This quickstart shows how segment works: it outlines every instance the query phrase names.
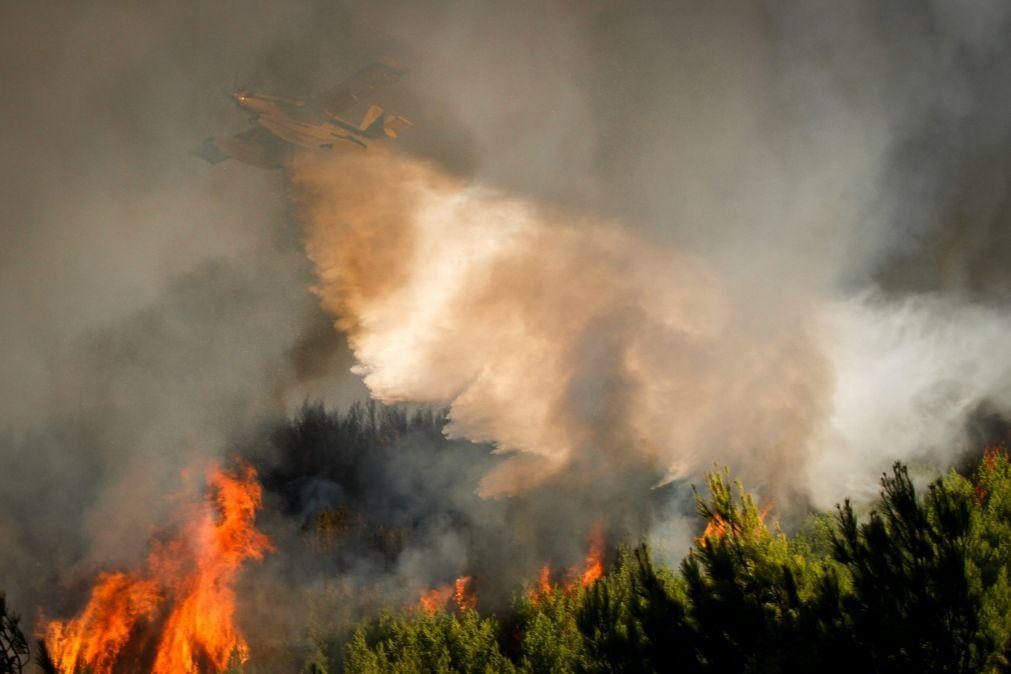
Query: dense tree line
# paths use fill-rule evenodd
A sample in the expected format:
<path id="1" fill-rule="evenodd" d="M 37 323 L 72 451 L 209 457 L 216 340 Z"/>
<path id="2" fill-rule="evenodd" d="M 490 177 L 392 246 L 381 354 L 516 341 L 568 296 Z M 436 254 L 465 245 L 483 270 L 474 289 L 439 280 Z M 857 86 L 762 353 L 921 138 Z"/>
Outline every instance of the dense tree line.
<path id="1" fill-rule="evenodd" d="M 1003 451 L 989 451 L 964 475 L 954 471 L 923 489 L 915 488 L 906 468 L 898 464 L 882 478 L 880 499 L 858 513 L 848 501 L 833 514 L 816 514 L 791 535 L 785 534 L 727 472 L 712 473 L 696 501 L 699 536 L 677 569 L 655 563 L 648 546 L 618 547 L 610 556 L 604 576 L 588 587 L 537 584 L 516 588 L 513 604 L 426 613 L 411 607 L 354 624 L 347 621 L 313 625 L 310 653 L 298 646 L 305 674 L 404 672 L 911 672 L 1011 672 L 1011 462 Z M 487 453 L 443 436 L 445 417 L 425 409 L 413 412 L 369 403 L 338 414 L 311 404 L 267 435 L 260 465 L 262 479 L 282 511 L 297 521 L 329 560 L 359 563 L 364 556 L 392 566 L 413 537 L 423 537 L 425 517 L 451 517 L 455 526 L 468 528 L 467 512 L 482 505 L 470 492 L 450 495 L 450 484 L 474 483 L 488 467 Z M 0 600 L 0 671 L 15 671 L 27 661 L 27 643 Z M 42 649 L 35 654 L 45 671 L 55 671 Z M 237 671 L 258 671 L 255 659 Z"/>
<path id="2" fill-rule="evenodd" d="M 970 478 L 953 472 L 918 493 L 905 467 L 897 464 L 882 480 L 882 493 L 870 511 L 858 517 L 848 501 L 833 515 L 816 516 L 791 537 L 767 522 L 751 497 L 725 473 L 710 474 L 706 493 L 697 497 L 698 511 L 707 527 L 676 571 L 654 563 L 646 546 L 620 549 L 603 578 L 587 588 L 530 589 L 519 594 L 509 615 L 486 616 L 472 610 L 429 615 L 410 611 L 381 617 L 360 625 L 337 658 L 314 658 L 305 670 L 316 672 L 769 672 L 829 671 L 904 672 L 1008 672 L 1011 644 L 1011 463 L 1002 451 L 990 451 Z"/>
<path id="3" fill-rule="evenodd" d="M 444 437 L 445 414 L 425 407 L 412 410 L 373 402 L 352 404 L 346 411 L 328 410 L 318 403 L 306 403 L 294 417 L 272 427 L 261 442 L 268 450 L 251 451 L 266 492 L 273 494 L 282 513 L 298 522 L 322 552 L 344 565 L 360 564 L 366 557 L 378 565 L 391 566 L 429 520 L 440 517 L 462 532 L 471 526 L 469 514 L 481 506 L 477 495 L 453 485 L 475 483 L 490 463 L 490 448 Z"/>

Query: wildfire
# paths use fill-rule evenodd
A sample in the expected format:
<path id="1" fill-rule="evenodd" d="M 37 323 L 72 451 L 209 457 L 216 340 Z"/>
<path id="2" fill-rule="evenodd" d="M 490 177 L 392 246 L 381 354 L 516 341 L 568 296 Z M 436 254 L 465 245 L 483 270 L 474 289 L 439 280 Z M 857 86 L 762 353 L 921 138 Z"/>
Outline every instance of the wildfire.
<path id="1" fill-rule="evenodd" d="M 473 610 L 476 606 L 476 595 L 473 590 L 470 576 L 464 576 L 457 579 L 454 584 L 453 600 L 459 611 Z"/>
<path id="2" fill-rule="evenodd" d="M 552 595 L 553 587 L 551 580 L 551 569 L 549 565 L 544 565 L 541 570 L 539 575 L 537 589 L 541 595 L 548 596 Z"/>
<path id="3" fill-rule="evenodd" d="M 45 641 L 54 663 L 60 672 L 67 674 L 77 671 L 78 665 L 89 667 L 92 674 L 111 674 L 121 651 L 129 640 L 138 621 L 152 619 L 161 598 L 157 583 L 152 580 L 131 577 L 124 573 L 111 573 L 100 576 L 92 592 L 87 606 L 78 617 L 66 623 L 55 621 L 47 625 Z"/>
<path id="4" fill-rule="evenodd" d="M 584 564 L 584 569 L 580 577 L 580 583 L 582 587 L 588 587 L 602 577 L 603 573 L 604 536 L 603 527 L 598 524 L 591 531 L 588 537 L 589 547 L 588 551 Z"/>
<path id="5" fill-rule="evenodd" d="M 445 608 L 453 594 L 453 586 L 446 585 L 423 592 L 420 599 L 420 607 L 423 612 L 429 614 L 433 614 Z"/>
<path id="6" fill-rule="evenodd" d="M 603 562 L 605 546 L 605 539 L 603 526 L 599 524 L 593 527 L 588 535 L 588 550 L 582 567 L 577 566 L 570 569 L 568 573 L 569 580 L 560 587 L 566 592 L 570 592 L 578 586 L 585 588 L 590 586 L 602 577 L 604 569 Z M 534 606 L 542 599 L 550 598 L 554 593 L 555 586 L 552 582 L 552 571 L 551 566 L 546 564 L 541 568 L 536 585 L 528 593 L 528 598 Z"/>
<path id="7" fill-rule="evenodd" d="M 729 529 L 727 521 L 718 514 L 713 514 L 706 526 L 702 534 L 698 540 L 699 545 L 705 546 L 707 540 L 712 539 L 720 540 L 725 536 Z"/>
<path id="8" fill-rule="evenodd" d="M 739 525 L 733 525 L 717 513 L 713 513 L 708 521 L 704 530 L 697 542 L 700 547 L 705 547 L 708 540 L 722 540 L 727 534 L 732 532 L 741 533 Z M 759 535 L 766 531 L 765 519 L 773 508 L 773 503 L 762 508 L 758 515 L 758 520 L 754 527 L 753 534 Z"/>
<path id="9" fill-rule="evenodd" d="M 234 624 L 236 574 L 247 559 L 260 559 L 272 547 L 268 538 L 254 527 L 255 515 L 261 504 L 261 489 L 250 466 L 231 474 L 214 467 L 207 476 L 213 496 L 172 542 L 157 547 L 150 555 L 144 568 L 138 573 L 111 573 L 100 576 L 82 613 L 69 621 L 51 621 L 44 629 L 44 641 L 59 672 L 69 674 L 86 671 L 96 674 L 110 674 L 115 670 L 149 668 L 153 674 L 187 674 L 202 671 L 224 671 L 232 657 L 243 663 L 248 657 L 248 646 Z M 157 644 L 152 655 L 145 644 Z"/>
<path id="10" fill-rule="evenodd" d="M 453 584 L 445 585 L 423 592 L 420 597 L 419 606 L 422 611 L 427 614 L 433 614 L 446 608 L 451 605 L 456 611 L 462 612 L 476 608 L 477 598 L 472 586 L 472 578 L 468 576 L 461 576 L 455 580 Z"/>

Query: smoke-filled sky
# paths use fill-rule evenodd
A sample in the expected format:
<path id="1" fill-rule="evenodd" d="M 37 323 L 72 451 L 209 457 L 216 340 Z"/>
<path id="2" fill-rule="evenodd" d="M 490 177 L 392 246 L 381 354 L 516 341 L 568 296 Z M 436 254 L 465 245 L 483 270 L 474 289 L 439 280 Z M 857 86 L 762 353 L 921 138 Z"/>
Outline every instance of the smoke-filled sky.
<path id="1" fill-rule="evenodd" d="M 311 396 L 339 405 L 364 396 L 451 406 L 452 434 L 497 445 L 511 455 L 481 482 L 481 493 L 502 497 L 569 471 L 590 487 L 607 474 L 606 495 L 621 500 L 624 475 L 634 487 L 696 476 L 715 461 L 728 462 L 746 483 L 792 501 L 828 506 L 848 494 L 869 494 L 879 471 L 897 457 L 942 469 L 988 436 L 986 423 L 1011 407 L 1009 153 L 1011 149 L 1011 8 L 1005 0 L 866 2 L 460 3 L 8 3 L 0 11 L 0 79 L 4 84 L 0 189 L 0 431 L 0 583 L 15 605 L 61 608 L 61 590 L 141 554 L 151 521 L 167 508 L 166 483 L 196 457 L 222 456 L 257 427 Z M 388 153 L 303 159 L 282 174 L 231 162 L 211 167 L 186 153 L 207 136 L 244 130 L 246 121 L 221 92 L 243 85 L 286 96 L 308 96 L 383 55 L 409 66 L 410 76 L 376 100 L 415 123 Z"/>

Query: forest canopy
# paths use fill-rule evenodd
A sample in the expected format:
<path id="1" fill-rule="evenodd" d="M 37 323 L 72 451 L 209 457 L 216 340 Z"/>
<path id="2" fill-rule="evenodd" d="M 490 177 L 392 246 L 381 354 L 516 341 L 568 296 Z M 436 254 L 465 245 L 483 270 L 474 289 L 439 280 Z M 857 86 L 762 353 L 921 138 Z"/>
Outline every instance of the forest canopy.
<path id="1" fill-rule="evenodd" d="M 881 480 L 881 496 L 866 515 L 858 517 L 848 501 L 833 515 L 815 515 L 792 536 L 767 521 L 751 496 L 725 472 L 710 473 L 706 490 L 697 496 L 698 513 L 706 527 L 677 570 L 655 563 L 646 544 L 620 547 L 603 577 L 588 587 L 531 586 L 518 594 L 510 612 L 486 616 L 472 610 L 388 614 L 361 624 L 332 660 L 316 659 L 304 671 L 391 672 L 791 672 L 799 671 L 946 672 L 1007 671 L 1011 641 L 1011 463 L 1004 451 L 991 450 L 969 477 L 953 472 L 917 491 L 906 467 L 898 463 Z"/>

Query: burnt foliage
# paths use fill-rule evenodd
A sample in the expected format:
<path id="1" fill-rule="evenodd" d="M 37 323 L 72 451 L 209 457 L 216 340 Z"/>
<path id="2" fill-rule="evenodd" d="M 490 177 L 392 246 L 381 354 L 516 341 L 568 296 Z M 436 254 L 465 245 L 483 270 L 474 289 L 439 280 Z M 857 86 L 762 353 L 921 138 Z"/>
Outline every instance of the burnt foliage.
<path id="1" fill-rule="evenodd" d="M 19 626 L 20 619 L 18 615 L 7 610 L 5 593 L 0 592 L 0 673 L 20 674 L 28 663 L 30 654 L 27 640 Z"/>
<path id="2" fill-rule="evenodd" d="M 472 526 L 471 514 L 481 507 L 472 487 L 489 464 L 489 448 L 464 441 L 447 439 L 443 432 L 447 422 L 445 414 L 428 408 L 408 409 L 371 402 L 351 405 L 345 412 L 328 410 L 318 403 L 306 403 L 296 415 L 272 428 L 266 440 L 270 451 L 260 453 L 259 470 L 265 490 L 275 497 L 279 510 L 308 534 L 315 547 L 344 566 L 367 559 L 389 567 L 413 540 L 426 536 L 434 526 L 466 533 Z"/>

